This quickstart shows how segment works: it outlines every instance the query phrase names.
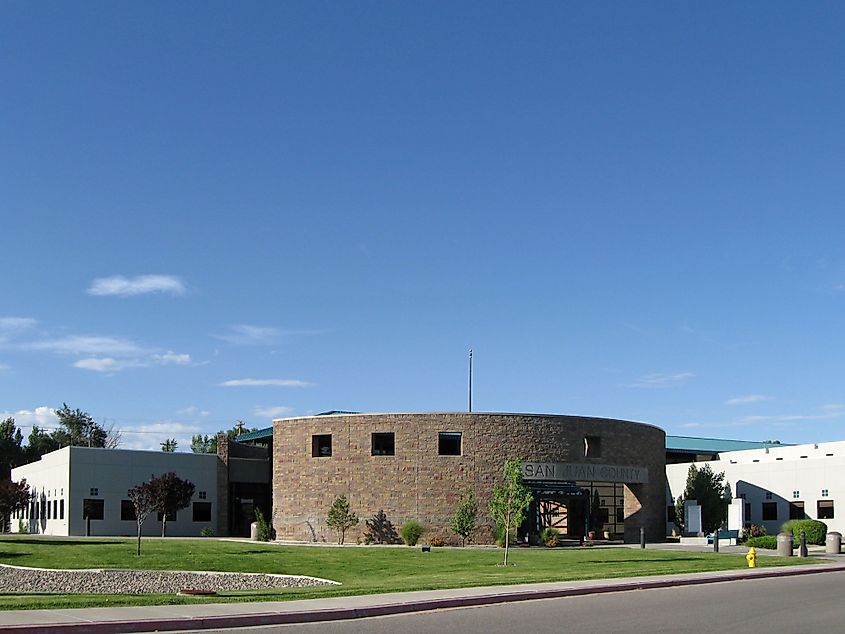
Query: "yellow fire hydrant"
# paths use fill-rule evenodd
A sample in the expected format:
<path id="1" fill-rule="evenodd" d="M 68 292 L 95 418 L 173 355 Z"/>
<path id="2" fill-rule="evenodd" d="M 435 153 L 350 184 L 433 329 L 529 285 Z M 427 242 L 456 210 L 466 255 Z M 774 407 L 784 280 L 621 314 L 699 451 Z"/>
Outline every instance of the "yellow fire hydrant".
<path id="1" fill-rule="evenodd" d="M 751 547 L 748 552 L 746 556 L 747 563 L 749 568 L 753 568 L 756 567 L 756 553 L 755 548 Z"/>

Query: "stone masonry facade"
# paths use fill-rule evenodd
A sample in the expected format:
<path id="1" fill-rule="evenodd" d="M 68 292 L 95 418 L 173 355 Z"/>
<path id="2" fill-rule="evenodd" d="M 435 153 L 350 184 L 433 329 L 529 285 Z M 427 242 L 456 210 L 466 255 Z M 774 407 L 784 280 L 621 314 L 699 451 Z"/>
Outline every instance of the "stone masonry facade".
<path id="1" fill-rule="evenodd" d="M 479 507 L 479 527 L 473 539 L 474 543 L 492 543 L 492 521 L 487 510 L 493 486 L 502 481 L 502 467 L 507 459 L 518 458 L 528 462 L 606 464 L 647 467 L 649 475 L 648 483 L 624 485 L 624 534 L 626 542 L 637 542 L 641 526 L 650 542 L 665 538 L 665 433 L 659 428 L 645 424 L 605 418 L 522 414 L 474 413 L 326 415 L 273 421 L 273 525 L 280 540 L 335 542 L 336 534 L 325 524 L 326 514 L 336 496 L 347 495 L 351 508 L 362 521 L 347 534 L 348 543 L 363 537 L 366 521 L 382 509 L 397 530 L 408 520 L 418 520 L 427 528 L 426 538 L 436 535 L 448 543 L 460 543 L 448 527 L 463 490 L 473 489 Z M 460 455 L 438 455 L 438 445 L 440 432 L 461 432 Z M 372 455 L 373 433 L 394 433 L 395 455 Z M 331 435 L 331 456 L 315 456 L 314 435 Z M 585 457 L 584 436 L 601 438 L 601 457 Z"/>

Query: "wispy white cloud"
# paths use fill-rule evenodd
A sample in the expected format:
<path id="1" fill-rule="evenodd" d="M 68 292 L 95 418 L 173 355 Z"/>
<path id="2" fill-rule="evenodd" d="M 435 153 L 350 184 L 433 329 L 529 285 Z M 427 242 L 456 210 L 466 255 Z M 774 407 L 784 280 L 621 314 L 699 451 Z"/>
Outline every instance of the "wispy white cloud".
<path id="1" fill-rule="evenodd" d="M 276 343 L 283 334 L 283 331 L 277 328 L 251 325 L 247 324 L 230 325 L 231 332 L 212 336 L 217 339 L 238 345 L 270 345 Z"/>
<path id="2" fill-rule="evenodd" d="M 741 396 L 729 399 L 724 403 L 727 405 L 744 405 L 757 403 L 772 400 L 772 397 L 759 394 L 751 394 L 749 395 Z"/>
<path id="3" fill-rule="evenodd" d="M 112 373 L 129 368 L 141 368 L 156 365 L 189 365 L 193 362 L 189 354 L 179 354 L 169 351 L 162 354 L 152 354 L 140 357 L 117 358 L 107 357 L 90 357 L 78 360 L 73 365 L 78 368 L 107 373 Z"/>
<path id="4" fill-rule="evenodd" d="M 89 357 L 75 361 L 73 366 L 80 369 L 90 370 L 95 372 L 108 373 L 114 373 L 132 367 L 140 367 L 142 363 L 134 359 L 117 359 L 109 357 Z"/>
<path id="5" fill-rule="evenodd" d="M 682 384 L 696 375 L 690 372 L 681 372 L 683 373 L 665 374 L 655 373 L 644 375 L 632 383 L 626 384 L 625 387 L 636 388 L 657 389 L 674 387 Z"/>
<path id="6" fill-rule="evenodd" d="M 34 318 L 13 317 L 0 317 L 0 333 L 18 332 L 32 328 L 38 323 Z"/>
<path id="7" fill-rule="evenodd" d="M 177 414 L 188 416 L 200 416 L 204 417 L 210 415 L 210 411 L 202 409 L 194 405 L 189 406 L 184 408 L 177 411 Z"/>
<path id="8" fill-rule="evenodd" d="M 685 428 L 731 428 L 770 424 L 779 427 L 789 427 L 793 423 L 833 420 L 845 417 L 845 408 L 834 404 L 833 408 L 826 405 L 818 408 L 822 413 L 798 414 L 750 415 L 727 421 L 703 422 L 688 422 L 681 426 Z"/>
<path id="9" fill-rule="evenodd" d="M 58 419 L 54 409 L 46 406 L 39 406 L 31 410 L 23 409 L 12 412 L 10 411 L 0 412 L 0 421 L 10 417 L 14 418 L 18 428 L 30 428 L 34 426 L 55 428 L 58 424 Z"/>
<path id="10" fill-rule="evenodd" d="M 264 418 L 269 418 L 273 419 L 282 417 L 292 412 L 293 408 L 286 406 L 272 406 L 268 407 L 256 406 L 254 409 L 254 415 Z"/>
<path id="11" fill-rule="evenodd" d="M 246 378 L 242 379 L 227 380 L 218 385 L 225 387 L 242 387 L 246 386 L 253 387 L 273 386 L 280 387 L 310 387 L 314 385 L 313 383 L 294 379 L 260 379 Z"/>
<path id="12" fill-rule="evenodd" d="M 130 356 L 139 355 L 144 352 L 143 348 L 129 339 L 104 336 L 75 335 L 56 339 L 45 339 L 26 342 L 19 345 L 24 349 L 50 352 L 60 354 L 83 355 L 97 355 Z"/>
<path id="13" fill-rule="evenodd" d="M 133 277 L 118 276 L 99 278 L 93 280 L 87 290 L 88 294 L 96 296 L 118 296 L 125 297 L 155 293 L 163 293 L 173 295 L 183 295 L 186 291 L 186 285 L 181 278 L 171 275 L 144 275 Z"/>
<path id="14" fill-rule="evenodd" d="M 192 363 L 192 360 L 190 355 L 186 353 L 175 353 L 172 351 L 168 351 L 162 354 L 155 354 L 151 356 L 151 360 L 155 363 L 161 365 L 188 365 Z"/>

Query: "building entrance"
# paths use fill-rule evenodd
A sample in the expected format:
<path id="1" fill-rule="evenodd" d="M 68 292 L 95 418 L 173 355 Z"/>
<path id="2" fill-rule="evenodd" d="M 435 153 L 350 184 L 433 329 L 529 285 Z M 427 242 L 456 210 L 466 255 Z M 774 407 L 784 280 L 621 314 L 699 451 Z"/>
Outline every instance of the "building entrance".
<path id="1" fill-rule="evenodd" d="M 539 543 L 541 531 L 547 527 L 554 527 L 560 531 L 561 536 L 580 540 L 586 535 L 587 529 L 588 507 L 590 498 L 589 491 L 573 483 L 551 482 L 534 482 L 527 483 L 533 497 L 523 534 L 530 543 Z"/>

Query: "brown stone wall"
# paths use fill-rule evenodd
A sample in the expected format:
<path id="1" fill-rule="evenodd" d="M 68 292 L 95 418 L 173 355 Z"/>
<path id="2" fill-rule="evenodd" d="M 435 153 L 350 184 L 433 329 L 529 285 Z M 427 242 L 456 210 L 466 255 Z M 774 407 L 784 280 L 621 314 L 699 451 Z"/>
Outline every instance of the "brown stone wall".
<path id="1" fill-rule="evenodd" d="M 472 487 L 479 505 L 479 523 L 486 525 L 476 535 L 475 542 L 490 542 L 490 521 L 487 509 L 493 486 L 500 481 L 504 461 L 511 458 L 540 462 L 580 462 L 648 467 L 650 480 L 647 484 L 625 486 L 625 541 L 638 541 L 640 525 L 645 527 L 650 542 L 665 538 L 665 433 L 658 428 L 645 424 L 598 418 L 520 414 L 436 413 L 430 414 L 368 414 L 309 417 L 274 421 L 273 466 L 273 523 L 279 539 L 335 542 L 336 536 L 325 524 L 325 515 L 336 495 L 346 495 L 362 522 L 347 534 L 347 541 L 354 541 L 365 529 L 365 521 L 382 509 L 397 529 L 410 518 L 420 521 L 428 530 L 427 536 L 438 535 L 451 544 L 458 540 L 448 528 L 462 490 Z M 462 456 L 438 456 L 438 432 L 462 432 Z M 395 435 L 395 456 L 371 456 L 371 433 L 392 431 Z M 312 457 L 312 438 L 316 434 L 332 434 L 332 457 Z M 601 436 L 601 457 L 584 458 L 584 435 Z"/>

